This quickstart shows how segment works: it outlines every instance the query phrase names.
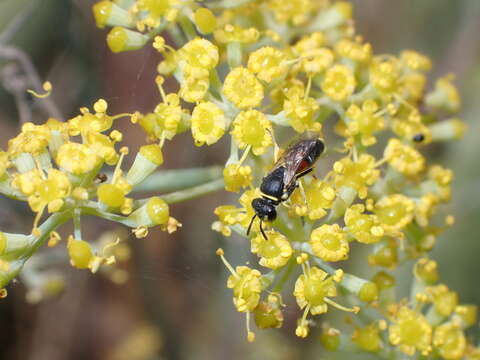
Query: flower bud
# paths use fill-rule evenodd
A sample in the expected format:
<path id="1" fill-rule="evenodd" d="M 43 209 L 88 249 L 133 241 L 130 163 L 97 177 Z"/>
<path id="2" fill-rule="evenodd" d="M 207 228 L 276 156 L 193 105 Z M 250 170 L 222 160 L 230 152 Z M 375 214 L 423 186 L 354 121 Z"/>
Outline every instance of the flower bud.
<path id="1" fill-rule="evenodd" d="M 133 27 L 133 23 L 129 12 L 111 1 L 101 1 L 93 5 L 92 9 L 95 19 L 97 27 L 102 28 L 106 26 L 114 26 Z"/>
<path id="2" fill-rule="evenodd" d="M 129 183 L 133 186 L 137 185 L 157 169 L 157 167 L 163 163 L 163 157 L 160 146 L 157 144 L 149 144 L 141 147 L 136 157 L 132 166 L 128 172 L 126 178 Z"/>
<path id="3" fill-rule="evenodd" d="M 145 45 L 148 40 L 148 36 L 142 34 L 122 27 L 116 26 L 111 30 L 107 36 L 107 43 L 111 51 L 115 53 L 126 51 L 135 50 L 139 49 Z"/>

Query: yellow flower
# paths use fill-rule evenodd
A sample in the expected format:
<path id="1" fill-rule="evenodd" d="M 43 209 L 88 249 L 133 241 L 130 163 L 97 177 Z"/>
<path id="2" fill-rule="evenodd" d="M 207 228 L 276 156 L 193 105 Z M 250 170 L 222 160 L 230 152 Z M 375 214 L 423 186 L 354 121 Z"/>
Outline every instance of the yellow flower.
<path id="1" fill-rule="evenodd" d="M 227 24 L 221 29 L 217 29 L 214 33 L 214 37 L 217 42 L 225 44 L 233 42 L 238 42 L 244 44 L 248 44 L 256 42 L 260 36 L 260 32 L 254 27 L 247 28 L 243 28 L 238 25 Z"/>
<path id="2" fill-rule="evenodd" d="M 140 31 L 144 31 L 145 28 L 150 29 L 157 28 L 160 24 L 162 16 L 169 21 L 174 21 L 178 11 L 174 6 L 178 4 L 178 0 L 137 0 L 135 5 L 134 10 L 140 14 L 142 19 L 137 22 L 137 27 Z"/>
<path id="3" fill-rule="evenodd" d="M 231 230 L 229 226 L 242 222 L 247 218 L 243 209 L 234 207 L 233 205 L 225 205 L 215 208 L 214 213 L 219 217 L 219 221 L 215 221 L 212 225 L 212 230 L 220 232 L 225 236 L 231 236 Z"/>
<path id="4" fill-rule="evenodd" d="M 159 139 L 163 138 L 170 140 L 180 131 L 183 111 L 180 106 L 180 100 L 177 94 L 168 94 L 166 97 L 165 102 L 158 104 L 154 110 L 153 121 L 151 125 L 151 130 L 152 134 Z M 145 117 L 139 121 L 140 125 L 149 133 L 147 123 L 151 117 Z"/>
<path id="5" fill-rule="evenodd" d="M 344 219 L 345 223 L 348 228 L 347 231 L 358 241 L 362 243 L 369 244 L 378 242 L 383 237 L 384 231 L 380 224 L 376 215 L 370 214 L 363 214 L 365 207 L 361 204 L 354 204 L 346 210 Z"/>
<path id="6" fill-rule="evenodd" d="M 68 239 L 67 247 L 70 258 L 71 265 L 79 269 L 84 269 L 88 268 L 91 261 L 94 257 L 93 252 L 88 242 L 82 240 L 74 239 L 71 235 Z"/>
<path id="7" fill-rule="evenodd" d="M 103 160 L 97 155 L 95 151 L 88 146 L 83 144 L 69 142 L 62 145 L 59 149 L 56 158 L 56 164 L 63 169 L 75 175 L 82 175 L 91 171 L 99 167 Z"/>
<path id="8" fill-rule="evenodd" d="M 437 282 L 439 278 L 438 270 L 438 266 L 436 262 L 427 258 L 420 258 L 414 266 L 414 270 L 413 272 L 417 280 L 421 281 L 428 285 L 431 285 Z"/>
<path id="9" fill-rule="evenodd" d="M 368 154 L 362 154 L 355 163 L 348 157 L 344 158 L 334 164 L 335 175 L 334 180 L 336 188 L 339 189 L 342 187 L 349 187 L 355 189 L 358 193 L 360 198 L 365 198 L 368 193 L 368 187 L 374 184 L 377 180 L 381 172 L 375 168 L 375 158 Z"/>
<path id="10" fill-rule="evenodd" d="M 225 190 L 233 192 L 238 192 L 242 188 L 246 187 L 250 185 L 252 181 L 252 170 L 250 166 L 240 166 L 235 163 L 231 163 L 224 168 L 223 173 L 224 180 L 225 184 Z"/>
<path id="11" fill-rule="evenodd" d="M 296 56 L 308 56 L 312 50 L 317 49 L 321 47 L 325 44 L 325 37 L 324 33 L 320 32 L 315 32 L 308 35 L 303 36 L 300 40 L 296 42 L 294 46 L 291 48 L 293 52 Z"/>
<path id="12" fill-rule="evenodd" d="M 319 7 L 320 2 L 312 0 L 294 0 L 290 1 L 274 0 L 269 0 L 266 5 L 272 10 L 275 16 L 278 21 L 283 23 L 290 22 L 294 25 L 300 25 L 306 22 L 315 12 Z"/>
<path id="13" fill-rule="evenodd" d="M 108 103 L 103 99 L 99 99 L 94 105 L 95 114 L 90 113 L 87 108 L 81 108 L 80 110 L 82 114 L 77 116 L 73 118 L 68 121 L 68 131 L 71 136 L 75 136 L 80 135 L 84 136 L 91 132 L 96 133 L 104 132 L 112 127 L 113 122 L 113 118 L 107 115 L 106 112 L 108 107 Z"/>
<path id="14" fill-rule="evenodd" d="M 268 302 L 261 301 L 254 311 L 254 316 L 255 322 L 258 327 L 262 329 L 271 328 L 280 328 L 283 323 L 283 315 L 280 308 L 281 304 L 277 296 L 271 294 L 268 298 Z"/>
<path id="15" fill-rule="evenodd" d="M 125 200 L 125 191 L 121 187 L 116 184 L 101 184 L 97 190 L 97 194 L 98 200 L 109 207 L 115 208 L 119 208 L 124 204 Z"/>
<path id="16" fill-rule="evenodd" d="M 321 314 L 327 312 L 328 306 L 325 300 L 328 297 L 333 297 L 337 295 L 336 288 L 332 277 L 328 277 L 327 273 L 316 267 L 312 267 L 304 274 L 300 275 L 295 284 L 295 288 L 293 294 L 299 307 L 302 309 L 308 307 L 310 312 L 314 315 Z"/>
<path id="17" fill-rule="evenodd" d="M 432 138 L 431 130 L 426 126 L 422 122 L 421 115 L 416 111 L 412 111 L 407 118 L 395 118 L 392 125 L 392 129 L 394 133 L 408 140 L 412 140 L 418 135 L 422 135 L 423 138 L 421 142 L 424 144 L 427 144 L 431 142 Z"/>
<path id="18" fill-rule="evenodd" d="M 348 58 L 361 63 L 367 63 L 371 58 L 372 52 L 372 48 L 371 44 L 367 43 L 362 44 L 361 42 L 356 39 L 354 40 L 344 38 L 339 40 L 335 45 L 335 50 L 337 54 L 341 57 Z"/>
<path id="19" fill-rule="evenodd" d="M 99 133 L 89 132 L 86 137 L 86 142 L 89 148 L 94 151 L 97 155 L 109 165 L 113 165 L 117 163 L 119 156 L 115 150 L 114 143 L 108 136 Z"/>
<path id="20" fill-rule="evenodd" d="M 436 193 L 439 197 L 441 201 L 449 201 L 451 196 L 451 192 L 450 185 L 453 179 L 453 171 L 450 169 L 446 169 L 439 165 L 434 165 L 430 167 L 428 173 L 428 177 L 435 182 L 436 186 L 437 186 Z"/>
<path id="21" fill-rule="evenodd" d="M 194 103 L 203 100 L 207 93 L 210 85 L 210 81 L 208 75 L 204 77 L 205 76 L 190 76 L 187 72 L 185 77 L 181 83 L 181 87 L 179 91 L 179 96 L 185 101 Z"/>
<path id="22" fill-rule="evenodd" d="M 415 149 L 407 145 L 402 144 L 399 139 L 390 139 L 387 146 L 384 151 L 384 157 L 393 168 L 399 172 L 405 175 L 410 176 L 415 175 L 424 170 L 425 164 L 425 158 Z"/>
<path id="23" fill-rule="evenodd" d="M 300 191 L 295 191 L 292 195 L 290 199 L 293 206 L 291 208 L 292 212 L 288 212 L 301 216 L 307 215 L 312 220 L 316 220 L 321 218 L 327 214 L 326 210 L 332 207 L 336 194 L 332 186 L 325 182 L 314 178 L 310 183 L 305 186 L 305 195 L 306 199 L 304 199 Z"/>
<path id="24" fill-rule="evenodd" d="M 438 197 L 431 193 L 427 193 L 426 195 L 422 196 L 416 205 L 415 212 L 415 219 L 418 224 L 423 227 L 427 226 L 431 217 L 435 214 L 437 204 L 439 203 Z"/>
<path id="25" fill-rule="evenodd" d="M 344 65 L 337 64 L 327 70 L 325 74 L 325 77 L 321 85 L 322 89 L 328 97 L 335 101 L 340 101 L 344 100 L 354 93 L 356 85 L 356 81 L 354 76 L 352 72 L 349 68 Z"/>
<path id="26" fill-rule="evenodd" d="M 263 88 L 259 81 L 255 77 L 248 69 L 241 67 L 237 67 L 230 71 L 228 75 L 226 76 L 223 87 L 223 92 L 227 99 L 229 100 L 240 109 L 255 107 L 261 104 L 264 96 Z"/>
<path id="27" fill-rule="evenodd" d="M 195 140 L 195 145 L 200 146 L 204 144 L 211 145 L 217 142 L 224 134 L 226 126 L 226 120 L 223 111 L 218 106 L 211 102 L 204 102 L 197 105 L 192 112 L 191 123 L 191 127 L 192 135 Z"/>
<path id="28" fill-rule="evenodd" d="M 218 48 L 206 39 L 200 38 L 195 38 L 184 45 L 177 53 L 180 66 L 183 68 L 188 67 L 205 69 L 210 70 L 214 68 L 217 65 L 219 58 Z"/>
<path id="29" fill-rule="evenodd" d="M 458 295 L 454 291 L 450 291 L 446 285 L 440 283 L 440 285 L 429 287 L 426 290 L 427 295 L 429 295 L 430 300 L 433 304 L 435 309 L 438 314 L 444 317 L 450 316 L 453 312 L 458 304 Z"/>
<path id="30" fill-rule="evenodd" d="M 347 119 L 347 130 L 349 135 L 354 136 L 360 135 L 361 143 L 365 146 L 370 146 L 376 143 L 376 139 L 373 134 L 384 129 L 384 120 L 382 116 L 374 115 L 378 110 L 378 104 L 372 100 L 368 100 L 363 103 L 362 108 L 361 108 L 354 104 L 353 104 L 348 108 L 346 113 Z"/>
<path id="31" fill-rule="evenodd" d="M 252 73 L 256 74 L 259 79 L 269 83 L 273 80 L 285 76 L 286 70 L 286 55 L 281 51 L 275 48 L 267 46 L 269 47 L 263 47 L 251 53 L 248 60 L 248 68 Z"/>
<path id="32" fill-rule="evenodd" d="M 268 146 L 272 145 L 272 126 L 270 122 L 263 113 L 255 110 L 241 111 L 234 120 L 233 125 L 232 135 L 242 150 L 250 145 L 252 150 L 255 155 L 263 154 Z"/>
<path id="33" fill-rule="evenodd" d="M 348 259 L 349 249 L 349 245 L 345 234 L 338 224 L 329 225 L 325 224 L 313 230 L 310 236 L 310 243 L 314 254 L 325 261 L 336 261 Z"/>
<path id="34" fill-rule="evenodd" d="M 36 185 L 36 189 L 34 193 L 29 196 L 28 200 L 29 204 L 33 211 L 38 212 L 42 210 L 46 205 L 49 212 L 55 212 L 60 210 L 64 203 L 63 199 L 70 194 L 71 185 L 67 175 L 60 171 L 55 169 L 49 169 L 47 178 L 39 180 Z"/>
<path id="35" fill-rule="evenodd" d="M 384 267 L 390 269 L 394 269 L 398 264 L 398 248 L 397 244 L 395 240 L 391 238 L 386 238 L 385 240 L 377 244 L 371 254 L 368 255 L 368 261 L 369 265 L 374 266 L 379 266 Z"/>
<path id="36" fill-rule="evenodd" d="M 412 70 L 425 72 L 431 70 L 432 65 L 431 61 L 428 57 L 417 52 L 412 50 L 405 50 L 401 52 L 400 59 L 408 68 Z"/>
<path id="37" fill-rule="evenodd" d="M 414 73 L 409 73 L 404 75 L 402 79 L 404 95 L 405 100 L 411 100 L 411 102 L 417 102 L 421 100 L 424 95 L 425 87 L 427 82 L 427 78 L 424 74 L 416 72 L 412 72 Z"/>
<path id="38" fill-rule="evenodd" d="M 398 311 L 398 312 L 392 320 L 393 324 L 389 328 L 389 339 L 392 344 L 399 347 L 401 351 L 410 356 L 413 356 L 417 350 L 426 355 L 431 351 L 432 328 L 421 313 L 418 313 L 403 305 Z"/>
<path id="39" fill-rule="evenodd" d="M 38 155 L 46 150 L 51 136 L 51 133 L 48 127 L 44 125 L 35 125 L 32 123 L 24 123 L 22 127 L 20 134 L 8 141 L 8 153 L 10 157 L 15 157 L 23 153 L 28 153 L 34 155 Z"/>
<path id="40" fill-rule="evenodd" d="M 233 289 L 234 298 L 233 301 L 235 306 L 239 312 L 251 312 L 256 308 L 260 300 L 261 284 L 260 280 L 261 274 L 258 270 L 252 269 L 246 266 L 237 266 L 235 270 L 235 274 L 230 275 L 227 282 L 227 287 Z"/>
<path id="41" fill-rule="evenodd" d="M 372 63 L 370 67 L 370 74 L 369 78 L 372 85 L 379 91 L 383 94 L 390 94 L 396 92 L 400 84 L 400 66 L 398 61 L 395 57 L 387 60 L 382 60 L 378 58 L 375 58 Z"/>
<path id="42" fill-rule="evenodd" d="M 433 108 L 455 113 L 459 110 L 461 105 L 460 98 L 458 91 L 452 82 L 454 76 L 448 75 L 444 77 L 437 80 L 435 88 L 431 93 L 427 94 L 425 101 L 427 105 Z"/>
<path id="43" fill-rule="evenodd" d="M 456 324 L 452 322 L 448 322 L 438 326 L 435 330 L 433 338 L 433 344 L 437 349 L 440 356 L 444 359 L 459 359 L 463 358 L 467 347 L 467 342 L 464 333 L 460 327 Z"/>
<path id="44" fill-rule="evenodd" d="M 321 124 L 318 122 L 314 122 L 314 113 L 318 110 L 319 106 L 314 98 L 309 97 L 305 97 L 303 89 L 293 88 L 287 92 L 283 107 L 285 114 L 289 121 L 289 123 L 297 132 L 302 133 L 308 130 L 318 132 L 321 130 Z"/>
<path id="45" fill-rule="evenodd" d="M 292 248 L 287 238 L 278 232 L 272 231 L 267 231 L 267 240 L 265 240 L 261 234 L 259 234 L 251 240 L 251 249 L 252 253 L 257 254 L 260 258 L 260 265 L 273 269 L 277 269 L 284 266 L 290 258 L 293 252 Z"/>
<path id="46" fill-rule="evenodd" d="M 310 75 L 321 73 L 331 66 L 334 60 L 334 53 L 330 49 L 326 48 L 319 48 L 310 50 L 302 54 L 304 58 L 300 61 L 300 64 L 302 71 Z"/>
<path id="47" fill-rule="evenodd" d="M 379 325 L 375 322 L 361 328 L 356 328 L 352 336 L 352 341 L 356 344 L 363 350 L 370 352 L 374 352 L 378 351 L 381 347 L 382 343 L 379 332 L 380 332 Z"/>
<path id="48" fill-rule="evenodd" d="M 401 230 L 412 221 L 414 213 L 415 207 L 414 201 L 402 194 L 394 194 L 381 198 L 375 205 L 374 212 L 377 216 L 383 228 L 387 231 Z"/>

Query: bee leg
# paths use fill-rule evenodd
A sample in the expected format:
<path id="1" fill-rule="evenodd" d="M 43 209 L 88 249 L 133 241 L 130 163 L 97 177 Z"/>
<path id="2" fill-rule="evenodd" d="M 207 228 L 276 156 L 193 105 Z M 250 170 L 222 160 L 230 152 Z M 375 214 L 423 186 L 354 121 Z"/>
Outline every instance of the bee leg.
<path id="1" fill-rule="evenodd" d="M 252 218 L 250 222 L 247 230 L 246 234 L 248 237 L 251 230 L 251 228 L 253 224 L 253 222 L 257 216 L 256 213 Z"/>
<path id="2" fill-rule="evenodd" d="M 298 186 L 302 195 L 306 208 L 307 206 L 307 212 L 308 210 L 308 206 L 305 190 L 303 186 L 303 183 L 300 181 L 298 181 Z"/>
<path id="3" fill-rule="evenodd" d="M 268 129 L 266 129 L 270 134 L 271 136 L 274 148 L 274 154 L 273 152 L 274 158 L 274 163 L 277 163 L 279 157 L 280 149 L 275 139 L 273 132 Z"/>
<path id="4" fill-rule="evenodd" d="M 260 218 L 260 230 L 265 240 L 268 241 L 268 239 L 265 233 L 262 225 L 263 222 Z"/>

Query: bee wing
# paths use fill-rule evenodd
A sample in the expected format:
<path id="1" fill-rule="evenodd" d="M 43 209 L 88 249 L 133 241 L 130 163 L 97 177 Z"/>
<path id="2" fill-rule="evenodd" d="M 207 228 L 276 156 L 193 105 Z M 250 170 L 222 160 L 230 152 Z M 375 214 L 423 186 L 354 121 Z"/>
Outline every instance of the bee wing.
<path id="1" fill-rule="evenodd" d="M 275 169 L 283 165 L 285 169 L 284 176 L 283 180 L 285 188 L 288 188 L 295 180 L 299 170 L 305 158 L 308 148 L 305 141 L 300 141 L 289 146 L 282 156 L 277 162 L 274 167 Z"/>

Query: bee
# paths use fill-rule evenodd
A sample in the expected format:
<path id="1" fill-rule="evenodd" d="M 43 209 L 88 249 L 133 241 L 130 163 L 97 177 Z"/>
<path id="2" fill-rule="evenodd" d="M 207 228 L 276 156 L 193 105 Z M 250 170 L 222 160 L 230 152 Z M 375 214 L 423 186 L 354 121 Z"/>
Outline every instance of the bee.
<path id="1" fill-rule="evenodd" d="M 251 204 L 255 212 L 251 220 L 247 230 L 247 237 L 249 234 L 254 220 L 257 216 L 260 221 L 260 230 L 266 241 L 268 239 L 261 224 L 265 221 L 274 221 L 277 215 L 276 208 L 280 203 L 286 201 L 291 195 L 298 185 L 298 179 L 299 179 L 312 171 L 314 164 L 325 148 L 324 143 L 318 139 L 303 139 L 289 146 L 280 159 L 275 164 L 271 171 L 263 178 L 260 188 L 262 196 L 254 199 Z"/>

